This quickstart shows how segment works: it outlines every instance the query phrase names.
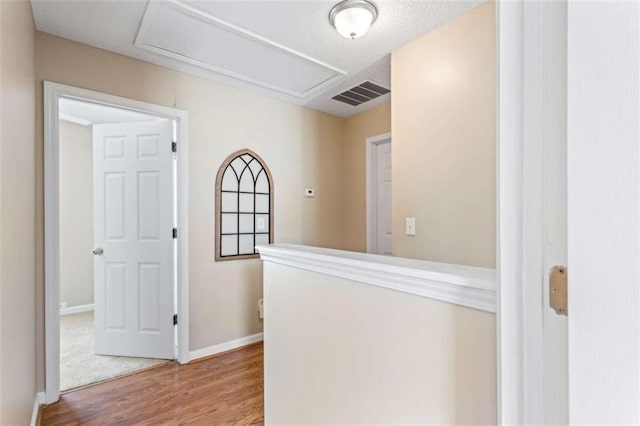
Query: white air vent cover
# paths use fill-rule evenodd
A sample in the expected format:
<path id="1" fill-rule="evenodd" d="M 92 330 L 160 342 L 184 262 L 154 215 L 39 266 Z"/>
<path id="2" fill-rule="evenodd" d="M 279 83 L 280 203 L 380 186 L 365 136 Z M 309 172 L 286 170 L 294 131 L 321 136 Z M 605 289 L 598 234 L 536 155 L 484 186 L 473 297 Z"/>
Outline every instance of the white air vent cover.
<path id="1" fill-rule="evenodd" d="M 143 18 L 135 43 L 138 47 L 248 82 L 291 95 L 299 97 L 304 97 L 322 88 L 335 80 L 344 77 L 345 72 L 299 53 L 212 16 L 188 5 L 174 1 L 151 1 Z"/>

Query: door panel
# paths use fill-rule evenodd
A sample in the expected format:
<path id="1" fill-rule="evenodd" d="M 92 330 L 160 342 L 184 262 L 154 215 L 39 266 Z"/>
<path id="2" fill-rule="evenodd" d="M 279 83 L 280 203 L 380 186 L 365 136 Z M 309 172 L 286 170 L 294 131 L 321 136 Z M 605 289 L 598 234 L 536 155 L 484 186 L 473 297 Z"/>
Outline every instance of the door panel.
<path id="1" fill-rule="evenodd" d="M 159 241 L 160 237 L 160 219 L 161 214 L 160 191 L 160 174 L 157 172 L 138 172 L 137 177 L 138 203 L 138 237 L 139 241 Z"/>
<path id="2" fill-rule="evenodd" d="M 126 301 L 125 297 L 126 281 L 126 263 L 121 263 L 110 262 L 105 264 L 105 275 L 104 302 L 106 313 L 106 328 L 109 330 L 126 330 L 126 315 L 125 311 Z"/>
<path id="3" fill-rule="evenodd" d="M 156 333 L 161 331 L 160 325 L 162 314 L 159 310 L 160 304 L 159 294 L 161 293 L 160 286 L 161 286 L 160 265 L 158 264 L 144 263 L 146 264 L 139 264 L 139 304 L 140 331 L 147 333 L 151 332 Z"/>
<path id="4" fill-rule="evenodd" d="M 105 173 L 104 178 L 104 204 L 111 207 L 104 211 L 105 223 L 105 238 L 108 240 L 124 240 L 126 235 L 125 226 L 125 209 L 126 203 L 125 199 L 126 189 L 126 177 L 125 173 Z"/>
<path id="5" fill-rule="evenodd" d="M 173 359 L 174 354 L 173 295 L 173 251 L 174 241 L 172 237 L 173 219 L 173 155 L 171 151 L 172 122 L 168 121 L 112 124 L 95 125 L 93 134 L 94 154 L 94 244 L 104 252 L 94 258 L 95 282 L 96 353 L 106 355 L 131 356 Z"/>

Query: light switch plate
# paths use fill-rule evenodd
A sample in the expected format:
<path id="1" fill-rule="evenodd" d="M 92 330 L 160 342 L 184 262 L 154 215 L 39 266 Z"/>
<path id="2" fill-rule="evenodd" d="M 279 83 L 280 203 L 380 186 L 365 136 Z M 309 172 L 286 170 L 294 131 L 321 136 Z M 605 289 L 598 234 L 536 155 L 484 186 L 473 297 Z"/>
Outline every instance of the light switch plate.
<path id="1" fill-rule="evenodd" d="M 409 217 L 408 216 L 405 220 L 405 231 L 406 235 L 413 236 L 417 235 L 416 234 L 416 227 L 415 218 Z"/>
<path id="2" fill-rule="evenodd" d="M 315 189 L 311 188 L 305 188 L 305 197 L 307 197 L 311 198 L 315 197 Z"/>

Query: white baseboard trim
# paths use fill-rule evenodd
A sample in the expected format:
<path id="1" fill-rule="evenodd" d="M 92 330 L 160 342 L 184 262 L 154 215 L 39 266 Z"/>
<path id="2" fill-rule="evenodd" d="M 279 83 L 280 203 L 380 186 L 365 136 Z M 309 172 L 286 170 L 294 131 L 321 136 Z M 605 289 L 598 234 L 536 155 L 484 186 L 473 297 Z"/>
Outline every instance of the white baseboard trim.
<path id="1" fill-rule="evenodd" d="M 40 408 L 45 402 L 45 396 L 44 392 L 38 392 L 35 396 L 31 419 L 30 424 L 30 426 L 36 426 L 37 424 Z"/>
<path id="2" fill-rule="evenodd" d="M 60 309 L 60 315 L 66 315 L 92 311 L 94 310 L 94 304 L 88 304 L 84 305 L 81 305 L 69 307 L 64 309 Z"/>
<path id="3" fill-rule="evenodd" d="M 215 345 L 189 352 L 190 360 L 191 361 L 195 360 L 227 351 L 258 342 L 263 340 L 263 333 L 259 333 L 252 335 Z"/>

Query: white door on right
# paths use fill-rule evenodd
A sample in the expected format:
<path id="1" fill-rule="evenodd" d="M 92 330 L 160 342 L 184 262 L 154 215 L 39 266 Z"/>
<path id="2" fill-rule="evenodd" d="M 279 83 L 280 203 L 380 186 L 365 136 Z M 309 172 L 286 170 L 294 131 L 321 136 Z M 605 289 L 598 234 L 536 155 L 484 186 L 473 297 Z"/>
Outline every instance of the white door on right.
<path id="1" fill-rule="evenodd" d="M 392 255 L 392 235 L 391 204 L 392 200 L 391 195 L 392 180 L 391 175 L 391 140 L 375 145 L 375 188 L 375 203 L 374 207 L 375 211 L 375 253 L 383 255 Z"/>
<path id="2" fill-rule="evenodd" d="M 636 2 L 578 2 L 568 1 L 568 256 L 569 416 L 570 424 L 640 424 L 640 114 L 640 4 Z"/>

